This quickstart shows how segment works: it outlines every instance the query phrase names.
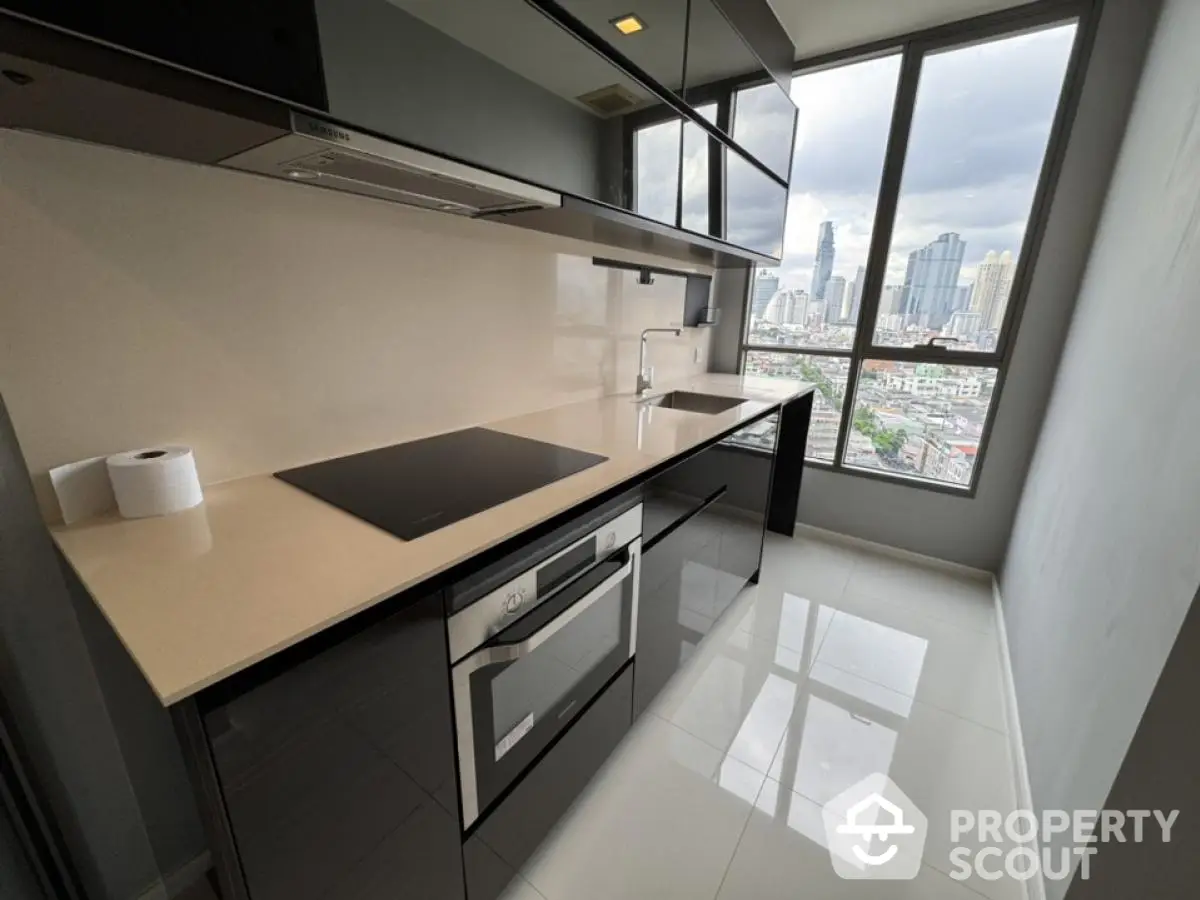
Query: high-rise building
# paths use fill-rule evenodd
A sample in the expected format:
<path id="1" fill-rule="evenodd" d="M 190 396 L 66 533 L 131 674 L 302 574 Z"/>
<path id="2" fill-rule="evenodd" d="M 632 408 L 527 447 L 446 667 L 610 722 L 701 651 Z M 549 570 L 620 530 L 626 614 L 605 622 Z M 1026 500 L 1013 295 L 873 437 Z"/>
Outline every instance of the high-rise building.
<path id="1" fill-rule="evenodd" d="M 981 329 L 997 330 L 1003 322 L 1004 313 L 1011 290 L 1016 265 L 1011 252 L 1007 250 L 998 255 L 993 251 L 988 251 L 978 270 L 969 305 L 970 312 L 980 314 L 982 321 Z"/>
<path id="2" fill-rule="evenodd" d="M 769 300 L 764 309 L 763 320 L 775 324 L 792 324 L 794 315 L 794 300 L 792 291 L 783 290 L 776 292 Z"/>
<path id="3" fill-rule="evenodd" d="M 818 241 L 812 279 L 811 294 L 814 298 L 821 300 L 825 299 L 826 286 L 832 274 L 835 252 L 833 221 L 821 222 L 819 228 Z"/>
<path id="4" fill-rule="evenodd" d="M 803 290 L 792 290 L 793 298 L 793 310 L 792 323 L 802 325 L 807 323 L 809 311 L 810 297 L 809 293 Z"/>
<path id="5" fill-rule="evenodd" d="M 841 276 L 831 276 L 827 281 L 825 290 L 826 318 L 827 322 L 835 322 L 844 320 L 844 303 L 847 298 L 847 284 L 845 278 Z"/>
<path id="6" fill-rule="evenodd" d="M 865 266 L 857 267 L 855 278 L 849 290 L 850 296 L 850 300 L 849 313 L 847 317 L 850 321 L 857 321 L 862 301 L 862 297 L 865 285 Z"/>
<path id="7" fill-rule="evenodd" d="M 760 270 L 755 280 L 751 304 L 751 317 L 761 319 L 768 304 L 779 288 L 779 279 L 774 270 Z"/>
<path id="8" fill-rule="evenodd" d="M 926 246 L 910 254 L 905 278 L 901 312 L 906 318 L 907 324 L 915 324 L 939 330 L 948 320 L 954 309 L 954 303 L 957 297 L 958 281 L 966 244 L 957 233 L 945 233 Z"/>
<path id="9" fill-rule="evenodd" d="M 970 300 L 973 289 L 972 285 L 964 285 L 957 288 L 955 293 L 951 313 L 969 311 Z"/>
<path id="10" fill-rule="evenodd" d="M 879 314 L 881 321 L 884 316 L 899 315 L 903 299 L 904 289 L 902 285 L 885 285 L 882 292 L 879 309 Z"/>

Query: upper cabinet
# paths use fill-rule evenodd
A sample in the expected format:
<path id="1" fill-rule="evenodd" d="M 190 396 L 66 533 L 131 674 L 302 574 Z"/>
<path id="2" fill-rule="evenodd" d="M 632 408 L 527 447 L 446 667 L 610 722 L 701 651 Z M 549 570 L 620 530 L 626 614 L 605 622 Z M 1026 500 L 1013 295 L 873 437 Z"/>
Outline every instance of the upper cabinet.
<path id="1" fill-rule="evenodd" d="M 791 77 L 790 45 L 784 35 L 782 57 L 777 45 L 783 30 L 771 14 L 769 19 L 752 14 L 758 3 L 735 3 L 730 0 L 690 0 L 690 9 L 684 99 L 695 109 L 733 92 L 729 126 L 725 131 L 740 148 L 784 180 L 788 179 L 797 110 L 789 97 Z M 777 58 L 771 63 L 765 62 L 759 55 L 773 52 Z M 759 32 L 759 41 L 752 47 L 749 31 Z"/>
<path id="2" fill-rule="evenodd" d="M 623 207 L 622 115 L 658 101 L 654 93 L 525 0 L 316 0 L 316 12 L 329 112 L 338 119 L 557 191 Z"/>
<path id="3" fill-rule="evenodd" d="M 436 192 L 417 205 L 495 217 L 528 227 L 718 265 L 769 261 L 780 256 L 794 111 L 779 78 L 790 77 L 791 50 L 754 45 L 754 34 L 783 33 L 765 0 L 569 0 L 275 0 L 81 4 L 58 0 L 0 0 L 0 7 L 136 54 L 117 53 L 46 28 L 53 41 L 89 44 L 81 48 L 50 46 L 23 21 L 0 16 L 0 60 L 6 68 L 30 59 L 85 76 L 78 91 L 33 65 L 30 90 L 0 92 L 0 122 L 135 149 L 299 179 L 300 169 L 309 183 L 350 191 L 355 177 L 385 179 L 368 193 L 404 202 L 418 195 L 410 161 L 396 162 L 386 174 L 328 150 L 329 160 L 306 149 L 305 165 L 291 165 L 292 143 L 273 141 L 271 129 L 374 147 L 382 139 L 542 189 L 538 204 L 488 208 L 442 202 Z M 140 104 L 148 92 L 183 102 L 177 107 L 118 108 L 120 103 Z M 133 89 L 121 95 L 93 90 L 95 76 Z M 156 59 L 222 80 L 228 85 L 166 69 Z M 648 132 L 643 123 L 670 120 L 668 127 Z M 203 118 L 196 110 L 218 110 L 225 118 Z"/>
<path id="4" fill-rule="evenodd" d="M 600 39 L 616 57 L 628 63 L 662 87 L 675 94 L 683 94 L 685 72 L 684 68 L 688 31 L 689 0 L 557 0 L 557 5 L 578 23 Z M 552 10 L 556 0 L 532 0 L 536 4 Z"/>

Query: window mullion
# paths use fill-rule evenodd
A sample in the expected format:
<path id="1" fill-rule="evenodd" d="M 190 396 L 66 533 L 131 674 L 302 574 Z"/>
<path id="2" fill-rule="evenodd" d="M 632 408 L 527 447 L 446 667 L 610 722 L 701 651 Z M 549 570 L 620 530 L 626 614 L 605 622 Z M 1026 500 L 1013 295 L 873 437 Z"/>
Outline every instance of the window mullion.
<path id="1" fill-rule="evenodd" d="M 834 460 L 836 466 L 842 465 L 849 436 L 859 372 L 864 358 L 871 348 L 878 308 L 886 275 L 887 263 L 914 111 L 923 54 L 910 42 L 904 49 L 886 152 L 879 196 L 867 260 L 865 282 L 855 335 L 851 365 L 848 375 Z"/>

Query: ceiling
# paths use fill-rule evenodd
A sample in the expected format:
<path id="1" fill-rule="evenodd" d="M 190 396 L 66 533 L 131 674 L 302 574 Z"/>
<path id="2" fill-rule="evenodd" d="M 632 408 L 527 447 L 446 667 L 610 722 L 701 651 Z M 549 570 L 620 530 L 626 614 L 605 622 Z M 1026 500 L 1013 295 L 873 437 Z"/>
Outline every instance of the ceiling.
<path id="1" fill-rule="evenodd" d="M 1004 9 L 1023 5 L 1031 0 L 768 0 L 795 44 L 798 59 L 852 47 Z"/>

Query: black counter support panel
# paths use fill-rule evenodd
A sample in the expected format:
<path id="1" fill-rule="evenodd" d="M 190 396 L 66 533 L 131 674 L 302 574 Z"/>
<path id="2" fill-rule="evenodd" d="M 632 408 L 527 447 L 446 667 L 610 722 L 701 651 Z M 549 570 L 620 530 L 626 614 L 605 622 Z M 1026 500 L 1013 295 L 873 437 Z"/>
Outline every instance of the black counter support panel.
<path id="1" fill-rule="evenodd" d="M 784 405 L 782 411 L 776 453 L 775 469 L 767 520 L 767 530 L 790 537 L 794 535 L 805 453 L 814 396 L 811 392 Z"/>

